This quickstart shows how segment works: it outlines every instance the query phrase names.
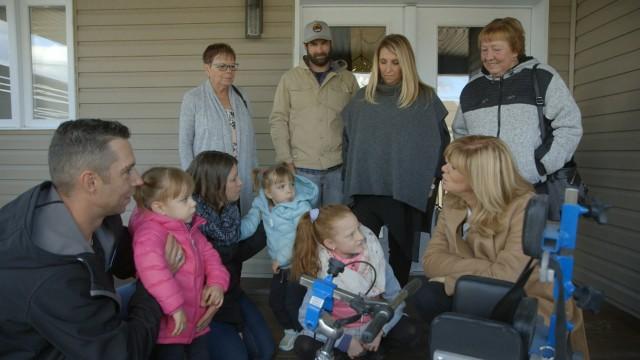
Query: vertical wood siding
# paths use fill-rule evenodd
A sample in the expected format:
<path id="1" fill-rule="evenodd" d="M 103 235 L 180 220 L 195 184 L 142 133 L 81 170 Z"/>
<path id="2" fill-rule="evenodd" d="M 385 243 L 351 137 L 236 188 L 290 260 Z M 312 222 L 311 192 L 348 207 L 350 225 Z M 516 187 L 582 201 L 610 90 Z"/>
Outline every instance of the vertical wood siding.
<path id="1" fill-rule="evenodd" d="M 583 115 L 584 135 L 576 156 L 584 179 L 593 194 L 613 205 L 609 213 L 609 226 L 599 226 L 589 221 L 583 221 L 576 256 L 576 278 L 582 282 L 594 285 L 605 291 L 609 301 L 640 318 L 640 100 L 640 14 L 640 2 L 636 0 L 586 0 L 577 3 L 575 79 L 574 95 Z"/>

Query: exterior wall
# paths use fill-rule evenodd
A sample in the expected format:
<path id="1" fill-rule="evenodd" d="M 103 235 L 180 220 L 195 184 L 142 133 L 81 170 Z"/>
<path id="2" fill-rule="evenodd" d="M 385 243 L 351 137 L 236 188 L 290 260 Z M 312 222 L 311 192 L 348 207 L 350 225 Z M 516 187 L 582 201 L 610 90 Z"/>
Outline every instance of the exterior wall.
<path id="1" fill-rule="evenodd" d="M 640 2 L 633 0 L 602 1 L 598 0 L 585 0 L 577 3 L 575 74 L 574 95 L 583 115 L 584 135 L 576 157 L 583 177 L 594 195 L 613 205 L 609 212 L 609 226 L 599 226 L 590 221 L 584 221 L 581 226 L 581 233 L 576 254 L 576 278 L 584 283 L 590 284 L 604 290 L 610 302 L 640 318 L 640 315 L 640 199 L 640 109 Z"/>
<path id="2" fill-rule="evenodd" d="M 209 1 L 205 0 L 168 0 L 164 1 L 134 0 L 108 1 L 78 0 L 76 9 L 77 33 L 78 102 L 80 116 L 119 120 L 129 126 L 133 133 L 132 141 L 141 169 L 153 165 L 178 165 L 177 119 L 183 94 L 205 79 L 201 58 L 202 50 L 212 42 L 227 42 L 235 49 L 241 69 L 237 74 L 236 84 L 245 90 L 254 115 L 259 161 L 263 164 L 272 162 L 274 158 L 267 120 L 272 106 L 273 94 L 282 73 L 291 66 L 293 5 L 292 0 L 277 0 L 265 2 L 263 39 L 244 39 L 244 1 L 236 0 Z"/>
<path id="3" fill-rule="evenodd" d="M 571 0 L 549 0 L 549 30 L 548 55 L 549 53 L 548 63 L 557 70 L 567 84 L 569 83 L 570 24 L 571 14 Z"/>
<path id="4" fill-rule="evenodd" d="M 178 119 L 183 93 L 206 79 L 200 55 L 206 46 L 215 42 L 227 42 L 234 48 L 240 68 L 236 75 L 235 84 L 244 90 L 254 116 L 259 164 L 271 164 L 274 160 L 273 147 L 269 133 L 268 120 L 276 87 L 282 73 L 291 66 L 293 24 L 293 0 L 272 0 L 265 2 L 263 35 L 261 39 L 245 39 L 244 31 L 245 13 L 243 0 L 168 0 L 162 1 L 140 0 L 120 0 L 110 1 L 78 0 L 76 4 L 78 93 L 79 115 L 83 117 L 94 117 L 119 120 L 132 130 L 132 142 L 140 172 L 157 165 L 179 166 L 178 149 Z M 270 269 L 268 258 L 264 254 L 253 259 L 244 266 L 246 274 L 262 274 Z"/>
<path id="5" fill-rule="evenodd" d="M 273 95 L 281 74 L 292 65 L 293 0 L 270 0 L 265 2 L 263 38 L 250 40 L 244 38 L 244 25 L 245 17 L 243 0 L 162 0 L 116 0 L 110 1 L 78 0 L 74 2 L 76 53 L 78 116 L 118 120 L 129 126 L 133 133 L 132 140 L 140 170 L 156 165 L 178 165 L 177 138 L 179 109 L 183 93 L 205 79 L 200 55 L 208 44 L 221 41 L 227 42 L 235 49 L 241 68 L 236 77 L 236 84 L 245 90 L 254 115 L 259 162 L 263 164 L 273 163 L 274 155 L 267 119 L 272 107 Z M 48 177 L 47 150 L 53 130 L 0 130 L 0 207 L 18 194 Z"/>
<path id="6" fill-rule="evenodd" d="M 283 72 L 291 67 L 293 24 L 293 0 L 265 0 L 263 39 L 245 39 L 244 31 L 245 13 L 243 0 L 114 0 L 110 1 L 78 0 L 74 2 L 75 23 L 78 117 L 119 120 L 130 128 L 139 172 L 153 166 L 179 166 L 178 151 L 178 117 L 183 94 L 205 79 L 201 58 L 202 51 L 210 43 L 227 42 L 235 49 L 241 69 L 237 74 L 235 83 L 245 91 L 254 115 L 259 162 L 264 165 L 274 162 L 273 147 L 269 133 L 268 119 L 276 86 Z M 48 177 L 47 150 L 53 131 L 9 131 L 1 130 L 0 135 L 0 207 L 18 194 Z M 251 272 L 255 264 L 249 264 L 244 269 Z M 270 269 L 267 260 L 260 268 Z"/>

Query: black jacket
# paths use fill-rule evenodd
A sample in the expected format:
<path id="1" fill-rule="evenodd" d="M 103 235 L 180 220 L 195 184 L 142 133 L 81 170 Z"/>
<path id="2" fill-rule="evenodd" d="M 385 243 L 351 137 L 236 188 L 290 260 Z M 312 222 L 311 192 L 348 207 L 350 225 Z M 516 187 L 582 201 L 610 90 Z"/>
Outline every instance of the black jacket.
<path id="1" fill-rule="evenodd" d="M 244 240 L 228 246 L 219 246 L 216 241 L 209 240 L 219 253 L 224 264 L 230 274 L 230 280 L 229 287 L 225 295 L 222 307 L 218 310 L 214 316 L 213 321 L 229 323 L 235 326 L 240 332 L 244 327 L 244 320 L 241 308 L 239 304 L 239 299 L 244 293 L 240 285 L 243 262 L 253 257 L 266 246 L 266 234 L 262 223 L 260 223 L 254 235 Z"/>
<path id="2" fill-rule="evenodd" d="M 50 182 L 45 182 L 31 189 L 0 209 L 0 359 L 147 359 L 155 345 L 161 312 L 159 306 L 140 285 L 129 303 L 129 317 L 125 322 L 119 318 L 120 302 L 113 285 L 112 271 L 117 262 L 120 244 L 130 247 L 130 241 L 118 215 L 105 218 L 101 227 L 94 234 L 93 249 L 84 239 L 69 212 Z M 123 275 L 131 271 L 131 253 L 125 255 Z"/>

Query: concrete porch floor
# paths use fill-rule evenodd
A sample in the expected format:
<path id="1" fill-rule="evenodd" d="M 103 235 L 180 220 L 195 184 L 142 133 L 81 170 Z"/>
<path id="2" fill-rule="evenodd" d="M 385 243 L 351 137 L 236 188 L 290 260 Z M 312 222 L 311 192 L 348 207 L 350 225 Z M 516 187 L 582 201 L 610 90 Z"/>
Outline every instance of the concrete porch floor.
<path id="1" fill-rule="evenodd" d="M 609 304 L 605 304 L 598 315 L 585 313 L 585 322 L 591 357 L 594 360 L 640 360 L 640 320 L 628 314 Z M 278 342 L 282 335 L 282 331 L 275 319 L 268 305 L 269 279 L 259 278 L 242 278 L 243 288 L 251 298 L 255 301 L 269 323 L 274 337 Z M 409 349 L 388 354 L 385 359 L 411 360 L 426 359 L 427 349 L 426 334 L 417 349 Z M 278 351 L 275 356 L 276 360 L 295 359 L 293 352 L 286 352 Z M 408 312 L 411 316 L 411 308 Z"/>

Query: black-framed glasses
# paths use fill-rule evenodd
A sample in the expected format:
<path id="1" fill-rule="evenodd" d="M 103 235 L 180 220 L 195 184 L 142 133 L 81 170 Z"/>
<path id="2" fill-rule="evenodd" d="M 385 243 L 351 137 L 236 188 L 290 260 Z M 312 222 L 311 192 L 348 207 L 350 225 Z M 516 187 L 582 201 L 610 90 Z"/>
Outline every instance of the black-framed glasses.
<path id="1" fill-rule="evenodd" d="M 229 64 L 225 63 L 212 63 L 211 66 L 216 68 L 218 70 L 224 72 L 230 71 L 234 72 L 238 70 L 239 68 L 239 64 L 237 63 L 233 63 Z"/>

